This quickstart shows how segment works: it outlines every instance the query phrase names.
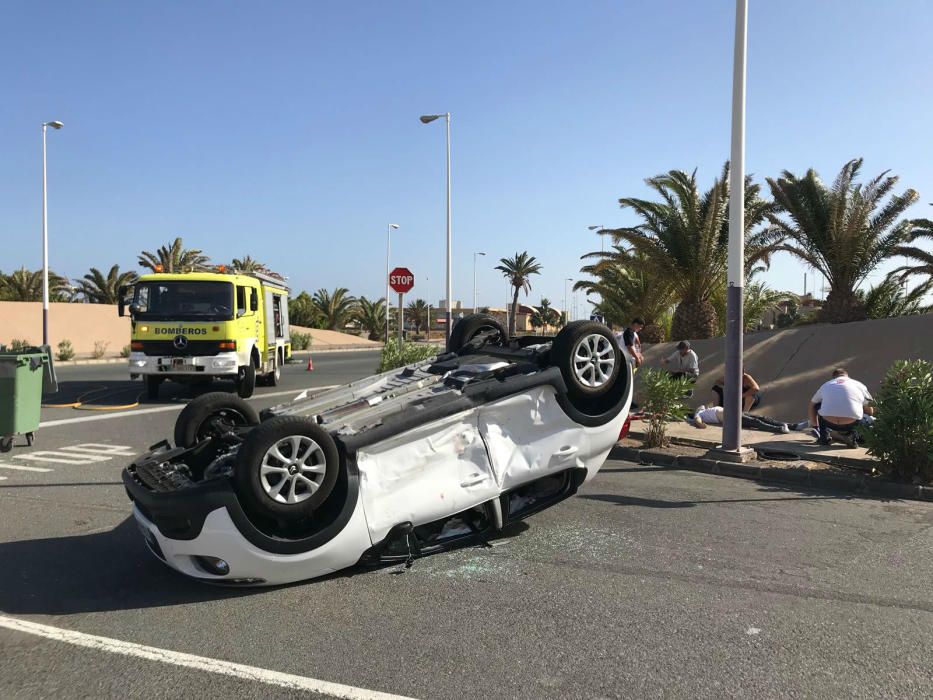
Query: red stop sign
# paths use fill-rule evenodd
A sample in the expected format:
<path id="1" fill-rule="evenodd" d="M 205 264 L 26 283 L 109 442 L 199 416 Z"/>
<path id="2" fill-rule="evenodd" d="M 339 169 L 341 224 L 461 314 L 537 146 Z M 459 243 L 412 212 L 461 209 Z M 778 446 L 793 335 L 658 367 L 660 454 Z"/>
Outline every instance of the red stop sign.
<path id="1" fill-rule="evenodd" d="M 404 267 L 397 267 L 391 271 L 389 278 L 389 283 L 392 289 L 398 293 L 406 293 L 412 289 L 414 284 L 414 277 L 410 270 Z"/>

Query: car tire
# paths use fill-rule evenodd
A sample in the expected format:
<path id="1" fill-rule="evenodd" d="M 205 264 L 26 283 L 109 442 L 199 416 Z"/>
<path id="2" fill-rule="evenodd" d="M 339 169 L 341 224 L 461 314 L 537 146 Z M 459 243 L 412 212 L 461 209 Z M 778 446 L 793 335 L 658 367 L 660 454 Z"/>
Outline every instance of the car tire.
<path id="1" fill-rule="evenodd" d="M 461 319 L 453 326 L 447 348 L 448 352 L 459 352 L 467 345 L 480 333 L 486 331 L 498 331 L 498 340 L 493 334 L 488 342 L 492 342 L 500 346 L 506 345 L 508 340 L 508 334 L 504 327 L 492 316 L 485 314 L 470 314 Z"/>
<path id="2" fill-rule="evenodd" d="M 306 518 L 322 505 L 332 492 L 340 470 L 340 457 L 336 444 L 331 436 L 311 419 L 299 416 L 281 416 L 264 422 L 247 435 L 237 454 L 234 480 L 237 492 L 247 510 L 262 516 L 288 521 L 294 521 Z"/>
<path id="3" fill-rule="evenodd" d="M 553 341 L 550 353 L 550 361 L 552 365 L 559 367 L 571 399 L 580 399 L 584 400 L 600 397 L 612 388 L 621 371 L 623 359 L 617 341 L 608 327 L 593 321 L 577 321 L 568 324 L 560 331 Z"/>
<path id="4" fill-rule="evenodd" d="M 274 364 L 274 367 L 272 371 L 265 375 L 264 380 L 264 386 L 274 387 L 279 385 L 281 378 L 281 367 L 277 360 L 273 360 Z"/>
<path id="5" fill-rule="evenodd" d="M 185 447 L 193 447 L 208 437 L 215 438 L 235 428 L 259 425 L 260 419 L 256 409 L 240 397 L 226 392 L 213 392 L 202 395 L 188 403 L 177 418 L 174 430 L 174 438 L 176 446 Z"/>
<path id="6" fill-rule="evenodd" d="M 163 378 L 156 375 L 146 375 L 146 392 L 147 398 L 153 400 L 158 398 L 159 388 L 163 380 Z"/>
<path id="7" fill-rule="evenodd" d="M 245 366 L 240 368 L 236 381 L 236 392 L 238 396 L 245 399 L 253 395 L 256 385 L 256 369 L 251 361 Z"/>

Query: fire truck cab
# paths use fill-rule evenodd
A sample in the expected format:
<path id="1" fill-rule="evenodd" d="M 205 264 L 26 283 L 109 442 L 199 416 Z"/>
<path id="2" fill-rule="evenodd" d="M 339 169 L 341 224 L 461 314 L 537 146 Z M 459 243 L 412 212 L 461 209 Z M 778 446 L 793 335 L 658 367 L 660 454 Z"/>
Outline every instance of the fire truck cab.
<path id="1" fill-rule="evenodd" d="M 282 366 L 291 354 L 288 314 L 288 288 L 280 278 L 260 273 L 228 272 L 222 267 L 210 272 L 154 273 L 142 275 L 133 287 L 121 289 L 119 313 L 122 317 L 128 309 L 131 320 L 131 347 L 129 369 L 131 378 L 143 376 L 149 398 L 157 398 L 161 383 L 166 380 L 208 385 L 214 378 L 233 379 L 239 396 L 251 397 L 258 380 L 273 386 L 279 382 Z"/>

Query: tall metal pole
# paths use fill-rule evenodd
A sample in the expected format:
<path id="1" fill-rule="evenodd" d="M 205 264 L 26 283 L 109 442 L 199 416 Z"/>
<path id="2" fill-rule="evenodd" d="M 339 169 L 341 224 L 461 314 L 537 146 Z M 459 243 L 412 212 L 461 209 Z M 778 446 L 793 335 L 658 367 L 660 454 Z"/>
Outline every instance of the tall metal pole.
<path id="1" fill-rule="evenodd" d="M 389 332 L 390 284 L 390 238 L 391 230 L 400 228 L 398 224 L 387 224 L 386 271 L 386 284 L 385 307 L 385 344 L 388 345 L 389 341 Z"/>
<path id="2" fill-rule="evenodd" d="M 747 27 L 747 0 L 736 0 L 736 13 L 733 82 L 731 160 L 730 165 L 730 209 L 727 284 L 727 307 L 725 363 L 723 450 L 738 452 L 741 445 L 743 351 L 744 221 L 744 174 L 745 99 Z"/>
<path id="3" fill-rule="evenodd" d="M 42 345 L 49 345 L 48 335 L 49 294 L 48 277 L 48 243 L 47 220 L 47 178 L 46 155 L 46 134 L 48 125 L 44 123 L 42 127 L 42 250 L 42 291 L 43 311 L 42 328 L 43 326 Z"/>
<path id="4" fill-rule="evenodd" d="M 473 271 L 473 296 L 472 313 L 476 313 L 477 294 L 476 283 L 476 268 L 477 256 L 484 256 L 487 254 L 484 252 L 474 252 Z"/>
<path id="5" fill-rule="evenodd" d="M 447 239 L 446 262 L 446 307 L 445 340 L 449 345 L 452 322 L 452 249 L 451 214 L 451 166 L 450 113 L 446 113 L 446 138 L 447 150 L 446 154 L 447 168 Z"/>

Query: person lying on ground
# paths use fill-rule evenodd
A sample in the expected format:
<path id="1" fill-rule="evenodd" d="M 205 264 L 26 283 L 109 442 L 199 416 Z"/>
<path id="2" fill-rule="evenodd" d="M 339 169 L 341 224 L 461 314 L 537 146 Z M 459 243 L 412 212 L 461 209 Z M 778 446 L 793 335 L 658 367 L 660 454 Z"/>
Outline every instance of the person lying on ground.
<path id="1" fill-rule="evenodd" d="M 853 448 L 859 439 L 857 426 L 870 424 L 874 409 L 870 404 L 873 398 L 864 384 L 851 378 L 845 368 L 837 367 L 832 374 L 833 378 L 822 385 L 813 396 L 808 407 L 809 423 L 817 427 L 819 433 L 817 443 L 828 446 L 834 437 Z"/>
<path id="2" fill-rule="evenodd" d="M 748 413 L 742 413 L 742 429 L 749 429 L 775 433 L 786 434 L 790 432 L 788 425 L 769 417 L 756 415 Z M 695 412 L 692 420 L 687 419 L 696 427 L 705 428 L 709 425 L 722 425 L 724 421 L 724 408 L 720 406 L 707 407 L 702 405 Z"/>
<path id="3" fill-rule="evenodd" d="M 699 374 L 698 357 L 688 341 L 682 341 L 678 343 L 677 348 L 671 355 L 661 360 L 663 365 L 670 365 L 669 371 L 673 377 L 677 378 L 682 377 L 687 377 L 694 381 L 698 378 Z"/>
<path id="4" fill-rule="evenodd" d="M 758 406 L 761 402 L 762 395 L 759 385 L 752 375 L 743 372 L 742 379 L 742 393 L 743 411 L 747 412 Z M 725 379 L 721 374 L 711 389 L 715 394 L 714 403 L 715 406 L 723 406 L 723 390 Z"/>

